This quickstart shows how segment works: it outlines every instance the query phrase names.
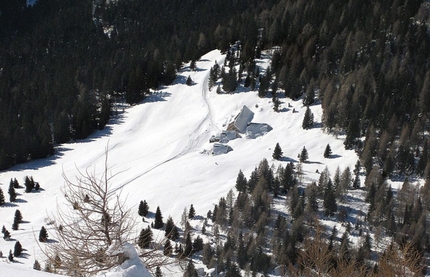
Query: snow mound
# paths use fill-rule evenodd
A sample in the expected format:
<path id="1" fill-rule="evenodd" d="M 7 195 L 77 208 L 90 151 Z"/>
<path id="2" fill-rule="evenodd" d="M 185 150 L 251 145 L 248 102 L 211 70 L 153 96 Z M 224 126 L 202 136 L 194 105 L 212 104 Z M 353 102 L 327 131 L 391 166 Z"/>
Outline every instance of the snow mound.
<path id="1" fill-rule="evenodd" d="M 119 248 L 113 247 L 108 250 L 108 254 L 112 256 L 116 256 L 121 255 L 126 259 L 121 265 L 112 269 L 108 272 L 101 273 L 96 276 L 101 277 L 150 277 L 152 276 L 146 268 L 144 264 L 141 260 L 133 245 L 129 243 L 123 243 Z"/>
<path id="2" fill-rule="evenodd" d="M 246 131 L 246 137 L 252 139 L 256 139 L 254 138 L 260 137 L 266 134 L 272 130 L 274 129 L 269 125 L 265 123 L 251 123 L 247 126 Z"/>
<path id="3" fill-rule="evenodd" d="M 233 150 L 230 146 L 223 144 L 219 143 L 215 143 L 212 150 L 212 155 L 218 155 L 225 154 Z"/>

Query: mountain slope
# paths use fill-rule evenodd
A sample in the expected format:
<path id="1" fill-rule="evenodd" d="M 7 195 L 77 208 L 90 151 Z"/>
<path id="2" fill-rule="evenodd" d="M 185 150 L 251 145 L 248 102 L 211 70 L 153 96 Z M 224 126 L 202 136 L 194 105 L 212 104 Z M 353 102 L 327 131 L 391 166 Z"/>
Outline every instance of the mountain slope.
<path id="1" fill-rule="evenodd" d="M 241 169 L 247 177 L 264 157 L 272 164 L 287 163 L 272 160 L 273 149 L 278 141 L 282 149 L 286 160 L 295 162 L 304 145 L 309 152 L 309 162 L 303 165 L 306 181 L 318 179 L 317 169 L 320 173 L 327 166 L 333 174 L 338 164 L 342 169 L 348 166 L 353 167 L 357 159 L 355 152 L 343 149 L 343 141 L 325 133 L 319 127 L 304 131 L 301 126 L 305 110 L 301 101 L 282 98 L 281 113 L 274 113 L 271 99 L 258 97 L 257 92 L 240 89 L 238 93 L 217 95 L 214 89 L 210 91 L 206 87 L 210 68 L 216 61 L 221 65 L 225 57 L 218 51 L 212 51 L 201 58 L 197 63 L 197 71 L 191 71 L 185 65 L 172 86 L 162 87 L 156 91 L 141 104 L 129 108 L 112 120 L 105 130 L 97 132 L 85 140 L 58 146 L 56 155 L 51 158 L 29 162 L 0 173 L 1 187 L 6 196 L 10 179 L 16 177 L 22 186 L 25 176 L 33 176 L 34 180 L 40 183 L 42 190 L 37 193 L 25 193 L 19 188 L 18 201 L 0 207 L 0 225 L 4 225 L 11 233 L 13 239 L 19 240 L 26 250 L 27 259 L 16 258 L 27 267 L 32 267 L 34 259 L 43 260 L 36 239 L 41 226 L 49 227 L 47 217 L 55 214 L 57 205 L 63 205 L 64 199 L 61 189 L 64 183 L 62 174 L 73 180 L 79 171 L 88 170 L 98 176 L 102 174 L 106 150 L 111 174 L 121 173 L 112 179 L 112 187 L 119 192 L 140 223 L 136 208 L 141 200 L 146 200 L 152 212 L 159 206 L 165 219 L 169 214 L 178 223 L 185 207 L 194 206 L 198 215 L 205 215 L 229 190 L 234 188 L 237 174 Z M 225 155 L 213 156 L 206 153 L 213 147 L 209 142 L 209 137 L 226 128 L 243 106 L 247 105 L 255 114 L 252 122 L 269 124 L 274 129 L 265 135 L 255 139 L 239 138 L 228 143 L 234 150 Z M 25 221 L 16 232 L 10 230 L 16 208 L 20 210 Z M 13 248 L 15 241 L 0 241 L 0 250 L 6 253 Z M 311 106 L 316 122 L 321 122 L 321 106 Z M 333 150 L 333 159 L 324 159 L 323 155 L 327 143 Z M 269 64 L 269 57 L 265 56 L 257 64 L 264 70 Z M 184 83 L 188 76 L 195 82 L 189 87 Z M 136 232 L 143 228 L 138 222 Z M 50 233 L 50 238 L 55 239 L 54 234 Z"/>

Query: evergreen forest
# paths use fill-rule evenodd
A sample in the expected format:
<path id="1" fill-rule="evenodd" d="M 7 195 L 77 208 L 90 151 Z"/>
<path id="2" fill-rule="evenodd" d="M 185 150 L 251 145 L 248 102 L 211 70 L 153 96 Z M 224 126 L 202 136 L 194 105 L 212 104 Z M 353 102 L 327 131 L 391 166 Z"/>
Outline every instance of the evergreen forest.
<path id="1" fill-rule="evenodd" d="M 118 112 L 118 103 L 134 104 L 143 100 L 154 88 L 171 83 L 183 62 L 197 60 L 203 53 L 216 48 L 227 51 L 232 43 L 240 41 L 239 61 L 242 70 L 231 74 L 253 73 L 253 61 L 263 49 L 279 46 L 272 59 L 272 66 L 269 78 L 259 78 L 259 97 L 266 97 L 269 84 L 284 91 L 284 96 L 296 99 L 302 97 L 305 105 L 321 104 L 324 110 L 323 127 L 329 132 L 346 134 L 345 147 L 358 152 L 368 175 L 375 165 L 382 169 L 384 177 L 411 175 L 427 176 L 430 168 L 428 132 L 430 105 L 430 73 L 428 69 L 429 38 L 428 29 L 429 3 L 416 0 L 408 1 L 294 1 L 290 0 L 272 1 L 239 0 L 235 1 L 98 1 L 80 0 L 74 1 L 40 0 L 28 7 L 25 1 L 2 1 L 0 5 L 0 119 L 0 168 L 4 169 L 19 163 L 52 155 L 56 144 L 85 138 L 96 129 L 103 129 L 111 116 Z M 236 88 L 227 82 L 225 90 L 232 91 Z"/>
<path id="2" fill-rule="evenodd" d="M 31 160 L 53 155 L 57 145 L 87 138 L 96 130 L 101 130 L 127 106 L 140 103 L 154 91 L 173 82 L 180 67 L 189 62 L 191 71 L 203 53 L 216 49 L 226 54 L 225 64 L 211 67 L 208 85 L 211 90 L 218 82 L 217 93 L 233 93 L 241 86 L 257 91 L 260 98 L 272 98 L 274 112 L 279 112 L 280 98 L 300 100 L 306 108 L 302 129 L 313 129 L 316 122 L 311 111 L 311 105 L 321 105 L 323 110 L 321 126 L 327 133 L 344 137 L 344 148 L 356 150 L 358 157 L 356 167 L 321 172 L 318 182 L 304 183 L 301 165 L 310 159 L 304 146 L 298 157 L 300 163 L 287 162 L 276 168 L 263 159 L 249 177 L 239 171 L 234 190 L 220 200 L 204 217 L 191 205 L 185 212 L 179 229 L 169 215 L 164 221 L 160 208 L 150 210 L 146 200 L 139 203 L 138 214 L 145 223 L 153 214 L 154 222 L 141 230 L 136 243 L 143 249 L 155 248 L 154 232 L 165 231 L 163 255 L 189 261 L 184 277 L 196 274 L 191 258 L 198 256 L 206 266 L 230 276 L 240 276 L 241 270 L 253 274 L 278 271 L 293 276 L 310 276 L 316 272 L 329 276 L 395 276 L 390 270 L 398 263 L 418 276 L 424 275 L 430 246 L 427 213 L 430 209 L 430 35 L 430 3 L 419 0 L 400 1 L 396 0 L 276 0 L 211 0 L 146 0 L 39 0 L 28 7 L 26 0 L 2 0 L 0 7 L 0 171 Z M 18 202 L 16 189 L 23 188 L 26 193 L 39 192 L 40 186 L 32 177 L 26 177 L 21 187 L 15 179 L 11 180 L 7 191 L 0 189 L 0 206 L 8 202 Z M 265 49 L 271 49 L 271 66 L 261 75 L 255 61 Z M 211 238 L 213 243 L 207 243 L 199 236 L 192 241 L 192 233 L 197 230 L 188 223 L 195 218 L 204 221 L 200 233 Z M 330 233 L 321 229 L 327 219 L 340 221 L 345 232 L 340 235 L 335 227 Z M 362 211 L 351 207 L 352 195 L 365 200 Z M 11 230 L 19 230 L 22 219 L 21 211 L 16 211 Z M 271 157 L 275 160 L 284 160 L 281 146 L 277 143 Z M 393 190 L 387 179 L 404 182 L 399 190 Z M 45 227 L 40 228 L 39 242 L 49 241 Z M 22 254 L 22 245 L 18 242 L 10 261 Z M 334 157 L 330 145 L 325 146 L 324 159 Z M 10 232 L 3 225 L 2 232 L 5 241 L 11 238 Z M 185 83 L 191 87 L 195 82 L 189 76 Z M 421 188 L 411 183 L 423 179 Z"/>

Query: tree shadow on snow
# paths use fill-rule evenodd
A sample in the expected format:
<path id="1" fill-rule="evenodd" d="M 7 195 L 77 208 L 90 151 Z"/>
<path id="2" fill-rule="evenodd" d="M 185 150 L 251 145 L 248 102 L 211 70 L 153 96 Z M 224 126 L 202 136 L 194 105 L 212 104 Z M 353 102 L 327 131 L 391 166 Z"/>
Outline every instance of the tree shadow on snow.
<path id="1" fill-rule="evenodd" d="M 281 157 L 279 160 L 283 162 L 288 162 L 297 163 L 298 161 L 289 157 Z"/>
<path id="2" fill-rule="evenodd" d="M 342 156 L 337 154 L 333 154 L 329 156 L 328 159 L 335 159 L 343 157 Z"/>
<path id="3" fill-rule="evenodd" d="M 13 207 L 17 207 L 18 205 L 12 202 L 7 202 L 0 207 L 8 207 L 6 208 Z"/>

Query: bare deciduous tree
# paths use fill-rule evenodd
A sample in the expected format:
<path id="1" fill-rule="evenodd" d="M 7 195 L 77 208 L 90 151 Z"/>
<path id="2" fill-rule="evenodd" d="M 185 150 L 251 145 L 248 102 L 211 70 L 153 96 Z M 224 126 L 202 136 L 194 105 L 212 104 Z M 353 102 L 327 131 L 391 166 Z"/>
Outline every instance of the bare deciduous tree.
<path id="1" fill-rule="evenodd" d="M 63 172 L 65 187 L 63 192 L 68 205 L 67 209 L 58 206 L 57 214 L 53 219 L 55 233 L 52 237 L 58 241 L 47 246 L 45 253 L 50 261 L 54 262 L 57 255 L 62 261 L 58 269 L 62 272 L 74 276 L 85 276 L 92 275 L 100 271 L 108 269 L 118 264 L 118 259 L 106 255 L 107 249 L 112 245 L 119 245 L 130 239 L 130 233 L 133 229 L 134 221 L 130 215 L 130 211 L 125 208 L 124 204 L 120 199 L 120 194 L 111 188 L 111 181 L 117 174 L 111 175 L 107 162 L 108 154 L 106 149 L 104 171 L 100 177 L 96 176 L 95 172 L 88 169 L 84 172 L 79 171 L 75 181 L 70 180 Z"/>

